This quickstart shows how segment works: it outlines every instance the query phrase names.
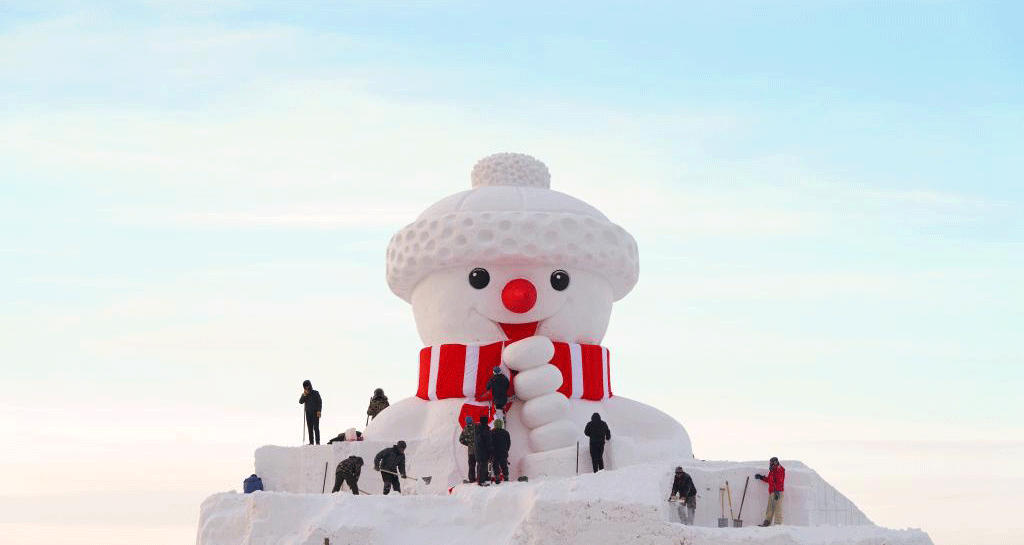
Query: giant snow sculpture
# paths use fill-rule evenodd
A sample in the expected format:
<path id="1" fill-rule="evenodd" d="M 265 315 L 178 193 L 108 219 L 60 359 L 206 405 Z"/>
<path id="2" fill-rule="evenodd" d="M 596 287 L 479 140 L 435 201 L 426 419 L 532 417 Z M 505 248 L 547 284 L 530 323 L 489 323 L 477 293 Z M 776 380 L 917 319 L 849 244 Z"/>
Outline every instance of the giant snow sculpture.
<path id="1" fill-rule="evenodd" d="M 614 367 L 644 363 L 620 361 L 602 343 L 614 302 L 628 294 L 638 279 L 638 251 L 633 237 L 590 205 L 574 197 L 550 189 L 550 176 L 545 164 L 527 155 L 504 153 L 481 159 L 472 171 L 472 188 L 441 199 L 393 237 L 387 250 L 387 282 L 394 293 L 410 303 L 424 347 L 417 356 L 410 353 L 409 367 L 418 373 L 418 393 L 391 406 L 369 425 L 365 435 L 370 440 L 425 439 L 454 442 L 465 416 L 494 415 L 485 386 L 495 366 L 511 377 L 514 399 L 504 416 L 514 444 L 509 457 L 513 475 L 563 475 L 575 472 L 577 444 L 592 413 L 599 412 L 610 425 L 613 438 L 608 447 L 613 468 L 649 460 L 693 458 L 687 431 L 669 416 L 649 406 L 614 394 Z"/>

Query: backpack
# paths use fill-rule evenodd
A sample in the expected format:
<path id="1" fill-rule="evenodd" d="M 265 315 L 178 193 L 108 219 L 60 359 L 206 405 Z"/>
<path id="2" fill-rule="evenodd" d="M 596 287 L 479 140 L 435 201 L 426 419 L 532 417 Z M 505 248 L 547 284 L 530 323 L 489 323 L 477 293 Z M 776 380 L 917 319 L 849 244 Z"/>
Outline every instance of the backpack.
<path id="1" fill-rule="evenodd" d="M 252 475 L 244 480 L 243 485 L 243 490 L 245 494 L 251 493 L 258 490 L 260 491 L 264 490 L 262 480 L 256 474 L 252 474 Z"/>

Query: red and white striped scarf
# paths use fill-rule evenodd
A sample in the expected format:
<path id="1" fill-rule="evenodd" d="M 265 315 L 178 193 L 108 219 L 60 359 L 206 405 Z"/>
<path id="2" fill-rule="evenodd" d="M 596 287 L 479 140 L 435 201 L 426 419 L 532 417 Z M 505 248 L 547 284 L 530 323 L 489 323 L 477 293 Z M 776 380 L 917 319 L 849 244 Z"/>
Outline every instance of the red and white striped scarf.
<path id="1" fill-rule="evenodd" d="M 514 378 L 515 374 L 501 363 L 501 351 L 508 341 L 483 344 L 447 344 L 423 348 L 420 353 L 418 389 L 417 396 L 425 400 L 433 400 L 453 398 L 467 398 L 478 401 L 482 400 L 486 391 L 486 383 L 493 374 L 493 368 L 500 366 L 504 373 Z M 562 373 L 562 384 L 558 391 L 570 399 L 601 400 L 612 396 L 610 381 L 610 355 L 608 349 L 598 345 L 554 342 L 555 353 L 550 363 Z M 514 380 L 510 383 L 509 396 L 514 395 Z"/>

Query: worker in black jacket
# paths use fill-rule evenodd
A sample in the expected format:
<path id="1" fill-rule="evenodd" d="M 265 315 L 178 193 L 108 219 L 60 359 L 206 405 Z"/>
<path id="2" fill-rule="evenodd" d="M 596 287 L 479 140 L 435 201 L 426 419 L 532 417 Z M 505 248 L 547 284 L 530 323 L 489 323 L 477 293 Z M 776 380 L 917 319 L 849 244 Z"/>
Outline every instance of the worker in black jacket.
<path id="1" fill-rule="evenodd" d="M 320 395 L 317 390 L 312 389 L 311 381 L 305 380 L 303 383 L 303 392 L 300 397 L 299 403 L 305 405 L 305 414 L 310 444 L 320 444 L 320 436 L 319 421 L 321 416 L 322 406 L 322 400 Z"/>
<path id="2" fill-rule="evenodd" d="M 589 438 L 591 458 L 594 472 L 604 469 L 603 454 L 606 440 L 610 440 L 610 430 L 606 423 L 601 419 L 598 412 L 593 413 L 591 421 L 586 424 L 584 432 Z"/>
<path id="3" fill-rule="evenodd" d="M 679 500 L 678 510 L 679 516 L 682 523 L 688 525 L 692 525 L 696 506 L 696 498 L 697 490 L 690 475 L 685 472 L 682 467 L 676 467 L 671 491 L 669 500 L 672 501 L 674 497 Z"/>
<path id="4" fill-rule="evenodd" d="M 387 496 L 392 488 L 397 492 L 401 493 L 399 477 L 403 478 L 407 478 L 405 466 L 405 457 L 404 452 L 406 448 L 406 442 L 400 440 L 394 446 L 383 449 L 374 457 L 374 469 L 380 472 L 384 483 L 383 494 Z"/>
<path id="5" fill-rule="evenodd" d="M 494 428 L 491 432 L 491 456 L 495 482 L 498 483 L 509 480 L 508 464 L 508 457 L 511 444 L 511 440 L 509 432 L 503 428 L 503 420 L 495 420 Z"/>
<path id="6" fill-rule="evenodd" d="M 508 402 L 508 391 L 510 383 L 509 379 L 501 371 L 500 367 L 494 367 L 492 375 L 486 384 L 486 389 L 491 391 L 495 411 L 501 411 L 504 417 L 504 407 Z"/>
<path id="7" fill-rule="evenodd" d="M 476 470 L 477 483 L 481 486 L 488 484 L 489 478 L 489 473 L 488 466 L 491 456 L 491 436 L 487 416 L 483 415 L 479 417 L 475 430 L 474 441 L 474 451 L 477 464 L 477 472 Z"/>
<path id="8" fill-rule="evenodd" d="M 338 492 L 343 483 L 347 484 L 354 495 L 359 495 L 358 484 L 358 480 L 361 472 L 361 468 L 364 463 L 363 459 L 358 456 L 352 455 L 338 464 L 336 470 L 335 483 L 331 493 Z"/>

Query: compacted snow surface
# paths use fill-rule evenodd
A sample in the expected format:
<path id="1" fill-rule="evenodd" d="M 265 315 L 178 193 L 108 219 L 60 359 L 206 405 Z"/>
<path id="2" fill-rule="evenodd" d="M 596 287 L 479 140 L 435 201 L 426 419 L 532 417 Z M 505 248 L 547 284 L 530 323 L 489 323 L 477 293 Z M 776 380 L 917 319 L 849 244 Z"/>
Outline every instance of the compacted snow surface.
<path id="1" fill-rule="evenodd" d="M 437 493 L 434 486 L 409 486 L 404 495 L 382 496 L 379 475 L 369 466 L 360 479 L 360 487 L 374 495 L 353 496 L 349 491 L 333 494 L 277 492 L 271 491 L 245 495 L 232 492 L 213 495 L 203 503 L 197 541 L 201 545 L 240 544 L 285 544 L 322 545 L 326 537 L 333 544 L 400 544 L 404 545 L 477 544 L 581 544 L 594 545 L 627 543 L 678 544 L 865 545 L 932 545 L 929 537 L 921 530 L 891 530 L 874 526 L 841 495 L 833 499 L 832 513 L 853 508 L 846 516 L 853 524 L 842 525 L 754 527 L 763 514 L 766 492 L 760 483 L 752 483 L 743 512 L 744 528 L 716 528 L 720 510 L 717 483 L 705 482 L 722 474 L 723 467 L 743 471 L 742 463 L 691 462 L 688 466 L 700 488 L 695 528 L 677 523 L 676 504 L 665 501 L 669 494 L 671 468 L 660 465 L 642 465 L 578 476 L 509 483 L 488 487 L 460 484 Z M 814 507 L 805 500 L 788 506 L 786 515 L 808 524 L 808 514 L 794 512 Z M 816 475 L 801 465 L 793 469 Z M 327 488 L 334 477 L 329 474 Z"/>

